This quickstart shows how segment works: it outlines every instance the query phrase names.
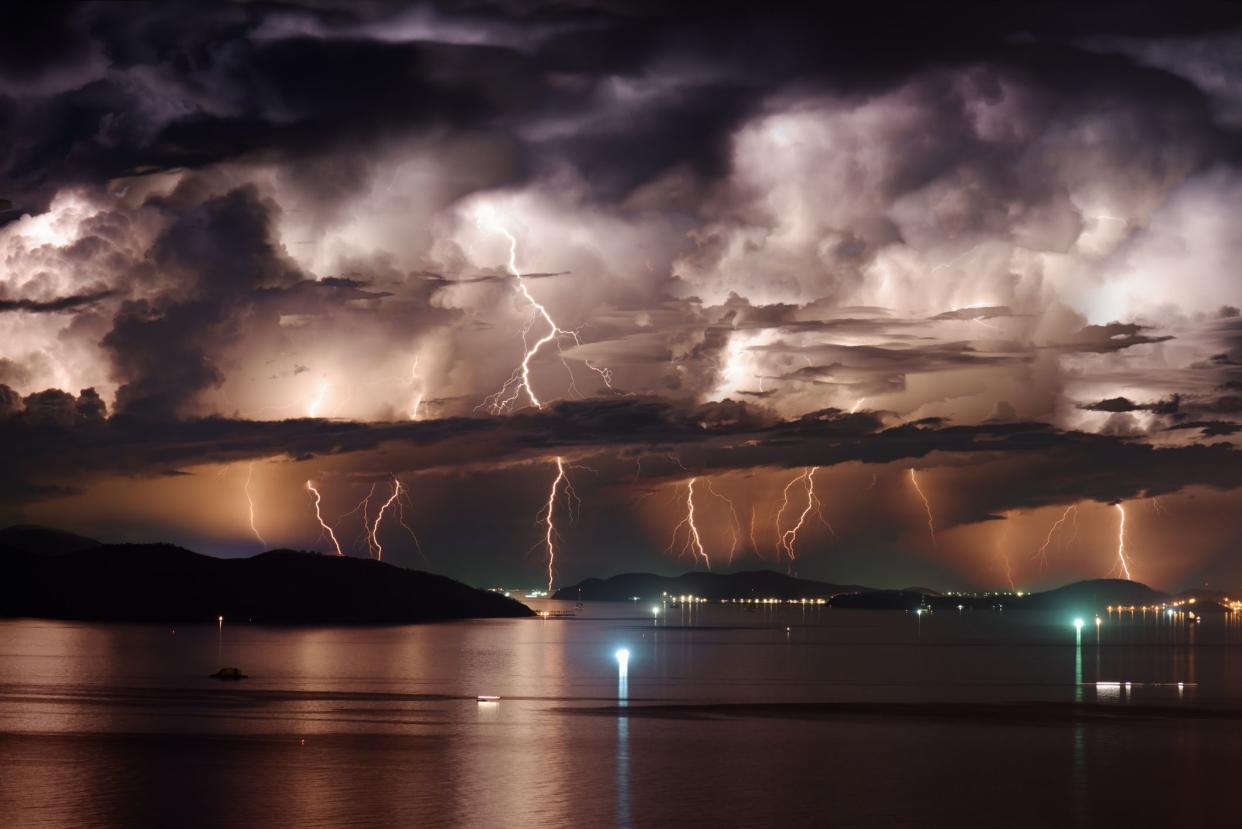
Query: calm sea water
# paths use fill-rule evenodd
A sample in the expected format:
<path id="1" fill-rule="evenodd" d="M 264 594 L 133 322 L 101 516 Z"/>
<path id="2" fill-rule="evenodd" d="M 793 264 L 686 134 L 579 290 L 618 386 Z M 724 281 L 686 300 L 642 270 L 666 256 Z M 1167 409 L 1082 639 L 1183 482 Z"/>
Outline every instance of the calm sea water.
<path id="1" fill-rule="evenodd" d="M 1137 826 L 1237 819 L 1237 755 L 1242 742 L 1242 620 L 1108 617 L 1098 631 L 1089 619 L 1079 638 L 1067 618 L 1028 612 L 910 614 L 786 607 L 749 612 L 738 606 L 682 607 L 653 620 L 649 606 L 599 604 L 566 619 L 511 620 L 384 628 L 105 625 L 22 620 L 0 622 L 0 826 L 225 826 L 270 827 L 417 826 Z M 251 678 L 231 684 L 206 678 L 221 665 L 239 665 Z M 623 676 L 615 654 L 622 647 L 631 653 Z M 539 608 L 574 609 L 569 603 L 541 602 Z"/>

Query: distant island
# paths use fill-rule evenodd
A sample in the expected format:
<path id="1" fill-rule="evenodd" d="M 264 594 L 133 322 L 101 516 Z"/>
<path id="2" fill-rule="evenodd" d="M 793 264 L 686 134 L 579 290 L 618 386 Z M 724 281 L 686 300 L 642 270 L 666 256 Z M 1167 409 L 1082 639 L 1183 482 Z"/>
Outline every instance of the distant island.
<path id="1" fill-rule="evenodd" d="M 89 538 L 40 527 L 20 526 L 0 530 L 0 617 L 29 617 L 107 621 L 183 622 L 232 621 L 283 624 L 398 624 L 470 618 L 515 618 L 535 615 L 525 605 L 496 593 L 476 589 L 448 578 L 367 559 L 277 549 L 244 559 L 219 559 L 167 544 L 104 544 Z"/>
<path id="2" fill-rule="evenodd" d="M 729 573 L 693 572 L 671 577 L 645 573 L 622 574 L 606 579 L 592 578 L 556 591 L 551 598 L 567 600 L 602 601 L 658 600 L 665 595 L 676 596 L 691 595 L 711 601 L 758 598 L 805 599 L 824 598 L 838 594 L 864 591 L 869 588 L 852 585 L 839 585 L 799 578 L 768 570 Z"/>
<path id="3" fill-rule="evenodd" d="M 1066 610 L 1084 613 L 1102 611 L 1109 607 L 1145 607 L 1177 602 L 1196 603 L 1205 613 L 1223 609 L 1230 597 L 1215 591 L 1198 590 L 1175 594 L 1162 593 L 1138 582 L 1116 579 L 1088 580 L 1041 592 L 943 593 L 926 588 L 882 589 L 801 579 L 769 570 L 729 573 L 692 572 L 672 577 L 646 573 L 622 574 L 605 579 L 592 578 L 557 590 L 552 598 L 587 601 L 659 601 L 691 596 L 708 601 L 820 601 L 829 606 L 842 609 L 939 610 L 973 609 Z"/>

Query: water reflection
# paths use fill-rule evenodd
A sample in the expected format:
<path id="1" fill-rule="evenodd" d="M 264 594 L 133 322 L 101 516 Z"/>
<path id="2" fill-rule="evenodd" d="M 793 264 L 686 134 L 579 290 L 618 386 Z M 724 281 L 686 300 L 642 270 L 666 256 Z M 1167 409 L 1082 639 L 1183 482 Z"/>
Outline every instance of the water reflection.
<path id="1" fill-rule="evenodd" d="M 629 718 L 622 712 L 617 716 L 616 753 L 616 821 L 618 826 L 631 826 L 630 794 Z M 616 655 L 618 664 L 617 704 L 620 709 L 628 706 L 628 667 L 630 655 L 628 649 L 619 649 Z"/>
<path id="2" fill-rule="evenodd" d="M 1110 620 L 1098 632 L 1089 680 L 1078 633 L 1070 666 L 1067 620 L 1030 613 L 903 614 L 702 606 L 653 624 L 649 606 L 588 608 L 573 620 L 521 620 L 388 628 L 264 628 L 234 623 L 179 627 L 0 622 L 0 796 L 6 826 L 243 824 L 255 827 L 369 825 L 808 825 L 830 814 L 841 825 L 911 825 L 941 813 L 961 824 L 990 825 L 1015 802 L 1024 805 L 1009 823 L 1020 826 L 1180 823 L 1227 801 L 1230 747 L 1242 741 L 1242 693 L 1241 630 L 1232 618 L 1176 627 L 1166 618 Z M 1145 792 L 1139 808 L 1131 786 L 1159 760 L 1166 785 Z M 222 658 L 253 678 L 228 684 L 206 679 L 220 664 Z M 690 708 L 654 719 L 647 706 L 674 703 Z M 878 708 L 841 717 L 834 703 Z M 1086 703 L 1116 703 L 1106 718 Z M 960 798 L 962 779 L 972 780 L 971 801 Z M 744 714 L 717 708 L 747 702 Z M 618 662 L 620 644 L 633 654 Z"/>

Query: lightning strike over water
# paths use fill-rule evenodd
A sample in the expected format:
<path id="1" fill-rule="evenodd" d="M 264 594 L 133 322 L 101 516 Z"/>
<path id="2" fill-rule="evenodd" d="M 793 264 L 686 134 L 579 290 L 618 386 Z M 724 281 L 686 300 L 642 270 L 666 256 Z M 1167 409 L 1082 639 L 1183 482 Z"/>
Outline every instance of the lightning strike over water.
<path id="1" fill-rule="evenodd" d="M 537 522 L 545 525 L 544 544 L 547 556 L 547 591 L 549 595 L 553 592 L 556 554 L 556 542 L 559 537 L 555 524 L 555 507 L 558 495 L 563 486 L 569 510 L 569 518 L 572 523 L 576 504 L 581 503 L 566 473 L 566 466 L 562 457 L 558 456 L 555 459 L 557 473 L 549 492 L 548 500 L 536 517 Z"/>
<path id="2" fill-rule="evenodd" d="M 537 409 L 542 409 L 543 403 L 536 395 L 531 381 L 531 362 L 545 346 L 555 343 L 559 349 L 561 338 L 567 338 L 577 345 L 582 345 L 577 331 L 562 329 L 551 316 L 546 307 L 535 299 L 517 266 L 517 238 L 497 221 L 494 211 L 488 210 L 479 219 L 508 240 L 507 268 L 514 278 L 520 293 L 536 312 L 536 316 L 522 328 L 522 337 L 525 350 L 521 362 L 498 391 L 486 398 L 482 405 L 493 414 L 499 414 L 508 409 L 512 409 L 524 394 Z M 548 327 L 548 332 L 532 344 L 526 339 L 531 327 L 540 317 Z M 612 377 L 610 369 L 597 367 L 588 361 L 584 361 L 586 366 L 600 377 L 608 388 L 612 390 Z M 561 360 L 569 374 L 571 390 L 577 390 L 573 373 L 562 353 Z"/>
<path id="3" fill-rule="evenodd" d="M 251 491 L 251 484 L 253 469 L 253 461 L 248 466 L 247 476 L 245 481 L 244 490 L 248 505 L 248 509 L 249 525 L 252 532 L 261 545 L 266 549 L 267 545 L 265 540 L 258 530 L 256 525 L 254 500 Z"/>
<path id="4" fill-rule="evenodd" d="M 338 556 L 342 556 L 343 554 L 340 544 L 332 528 L 327 524 L 323 520 L 320 507 L 321 503 L 321 497 L 319 492 L 314 486 L 311 480 L 306 480 L 306 489 L 311 493 L 314 500 L 314 507 L 317 520 L 322 529 L 322 532 L 327 534 L 333 544 L 335 551 Z"/>
<path id="5" fill-rule="evenodd" d="M 1119 502 L 1113 506 L 1119 511 L 1118 544 L 1118 559 L 1117 570 L 1128 580 L 1133 580 L 1126 551 L 1125 541 L 1126 515 L 1125 509 L 1123 504 Z"/>
<path id="6" fill-rule="evenodd" d="M 778 511 L 775 524 L 777 535 L 777 550 L 784 553 L 790 562 L 796 560 L 796 547 L 798 536 L 813 510 L 819 519 L 831 532 L 835 532 L 824 516 L 822 510 L 823 506 L 814 489 L 814 475 L 819 466 L 807 468 L 787 484 L 783 492 L 783 503 Z M 784 513 L 790 505 L 790 491 L 799 481 L 806 481 L 806 504 L 792 528 L 782 531 Z"/>
<path id="7" fill-rule="evenodd" d="M 918 481 L 915 469 L 910 467 L 909 475 L 915 490 L 924 505 L 927 516 L 929 532 L 933 545 L 937 546 L 934 524 L 934 518 L 930 504 Z"/>
<path id="8" fill-rule="evenodd" d="M 1065 510 L 1060 518 L 1053 523 L 1044 541 L 1032 557 L 1040 560 L 1040 564 L 1041 570 L 1046 568 L 1048 562 L 1047 553 L 1053 539 L 1057 532 L 1065 523 L 1072 514 L 1075 519 L 1075 536 L 1076 538 L 1077 515 L 1078 505 L 1071 505 Z M 1072 541 L 1073 537 L 1069 540 Z"/>
<path id="9" fill-rule="evenodd" d="M 697 478 L 692 476 L 687 483 L 686 508 L 686 516 L 675 527 L 667 552 L 673 551 L 676 546 L 677 540 L 683 527 L 687 529 L 686 539 L 680 550 L 681 554 L 688 552 L 697 558 L 701 558 L 708 569 L 711 569 L 710 559 L 704 547 L 696 521 L 694 498 L 694 488 Z"/>

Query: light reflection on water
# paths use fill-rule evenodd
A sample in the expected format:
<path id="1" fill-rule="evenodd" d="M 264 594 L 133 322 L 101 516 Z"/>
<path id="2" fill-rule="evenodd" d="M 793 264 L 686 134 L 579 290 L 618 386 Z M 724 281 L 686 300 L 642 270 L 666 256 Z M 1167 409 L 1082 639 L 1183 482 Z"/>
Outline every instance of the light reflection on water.
<path id="1" fill-rule="evenodd" d="M 1078 638 L 1068 618 L 1031 613 L 908 614 L 793 607 L 682 606 L 653 620 L 649 606 L 589 605 L 576 618 L 492 621 L 390 628 L 261 628 L 229 624 L 184 627 L 0 621 L 0 810 L 6 826 L 240 824 L 251 826 L 434 825 L 518 826 L 795 823 L 961 825 L 1070 825 L 1203 819 L 1221 815 L 1242 718 L 1242 624 L 1213 617 L 1196 626 L 1160 618 L 1109 619 Z M 252 677 L 236 684 L 207 679 L 222 664 L 237 665 Z M 1159 766 L 1162 781 L 1135 799 L 1132 781 Z M 886 705 L 843 712 L 824 703 Z M 615 655 L 621 647 L 632 653 L 623 673 Z M 1077 716 L 1072 705 L 1114 714 Z"/>

